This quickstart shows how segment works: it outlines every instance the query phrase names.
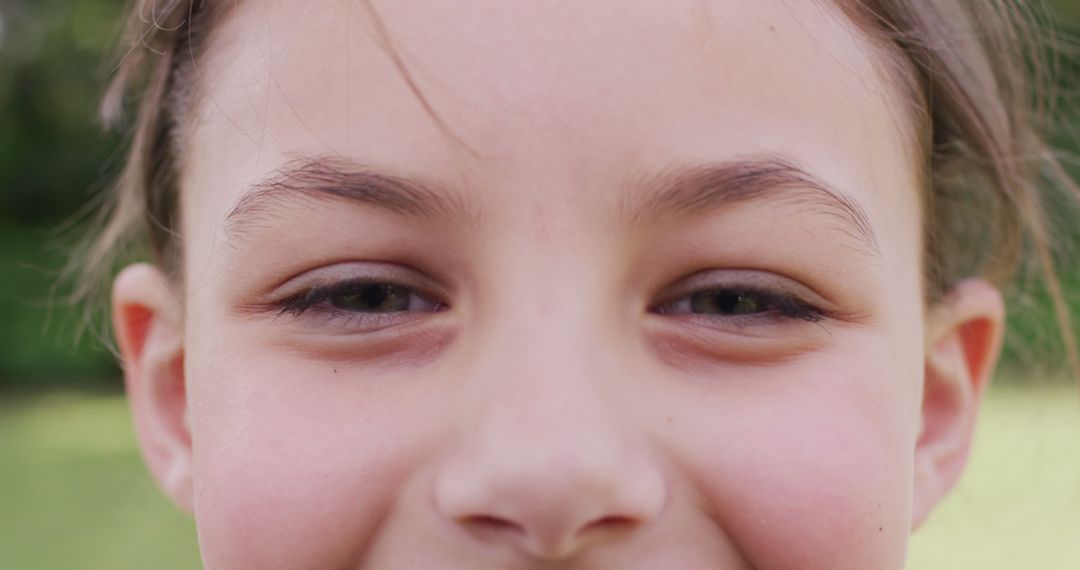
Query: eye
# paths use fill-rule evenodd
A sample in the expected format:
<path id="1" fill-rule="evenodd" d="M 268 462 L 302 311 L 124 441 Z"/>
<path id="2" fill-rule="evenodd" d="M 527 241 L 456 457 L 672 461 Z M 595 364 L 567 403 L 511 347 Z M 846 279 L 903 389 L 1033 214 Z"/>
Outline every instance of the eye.
<path id="1" fill-rule="evenodd" d="M 816 322 L 825 318 L 825 312 L 794 294 L 785 291 L 738 285 L 722 286 L 703 288 L 672 298 L 653 307 L 655 313 L 670 315 L 699 315 L 703 318 L 728 320 L 738 324 L 750 324 L 788 320 L 797 320 Z"/>
<path id="2" fill-rule="evenodd" d="M 433 312 L 445 309 L 445 305 L 409 286 L 387 281 L 368 279 L 354 279 L 312 286 L 277 303 L 279 313 L 299 316 L 309 312 L 318 312 L 330 317 L 344 317 L 368 322 L 402 318 L 413 312 Z"/>

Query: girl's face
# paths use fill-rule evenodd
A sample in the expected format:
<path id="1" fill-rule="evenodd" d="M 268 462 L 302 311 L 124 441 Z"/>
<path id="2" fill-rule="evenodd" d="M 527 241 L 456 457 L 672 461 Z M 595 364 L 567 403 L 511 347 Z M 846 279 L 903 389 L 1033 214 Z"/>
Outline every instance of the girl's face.
<path id="1" fill-rule="evenodd" d="M 902 569 L 908 533 L 951 482 L 926 446 L 964 456 L 966 436 L 951 448 L 934 438 L 980 390 L 980 368 L 958 370 L 960 390 L 931 398 L 928 345 L 946 356 L 970 346 L 933 338 L 922 315 L 919 160 L 911 110 L 880 52 L 834 7 L 812 2 L 734 1 L 379 2 L 380 27 L 366 2 L 245 2 L 216 29 L 201 60 L 182 160 L 183 293 L 148 298 L 142 320 L 125 315 L 125 291 L 154 285 L 146 267 L 123 274 L 117 286 L 118 323 L 142 440 L 153 470 L 178 503 L 194 511 L 207 568 L 493 568 Z M 992 360 L 997 328 L 982 339 Z"/>

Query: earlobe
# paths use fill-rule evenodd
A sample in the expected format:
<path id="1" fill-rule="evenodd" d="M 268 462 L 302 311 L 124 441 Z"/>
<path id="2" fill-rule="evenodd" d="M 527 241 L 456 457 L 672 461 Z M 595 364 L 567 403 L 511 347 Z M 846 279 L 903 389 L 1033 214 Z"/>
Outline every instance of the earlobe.
<path id="1" fill-rule="evenodd" d="M 916 444 L 915 457 L 913 527 L 920 525 L 935 506 L 958 481 L 966 463 L 973 437 L 976 417 L 983 396 L 992 376 L 1000 350 L 1004 328 L 1005 312 L 1001 294 L 994 286 L 980 279 L 968 279 L 956 285 L 942 301 L 930 309 L 926 321 L 925 374 L 921 415 L 921 430 Z"/>
<path id="2" fill-rule="evenodd" d="M 192 503 L 191 440 L 187 419 L 187 402 L 184 369 L 183 326 L 181 304 L 166 276 L 156 267 L 146 264 L 136 264 L 123 269 L 114 282 L 112 300 L 112 320 L 124 371 L 125 384 L 139 442 L 147 465 L 159 484 L 179 507 L 190 512 Z"/>

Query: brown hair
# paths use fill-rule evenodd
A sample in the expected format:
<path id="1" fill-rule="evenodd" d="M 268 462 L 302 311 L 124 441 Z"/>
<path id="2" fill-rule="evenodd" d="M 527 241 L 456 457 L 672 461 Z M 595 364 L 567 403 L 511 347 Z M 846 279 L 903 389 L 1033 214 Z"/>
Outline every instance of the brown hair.
<path id="1" fill-rule="evenodd" d="M 1080 204 L 1080 191 L 1045 140 L 1054 112 L 1052 87 L 1059 67 L 1051 28 L 1038 20 L 1039 12 L 1021 0 L 839 0 L 840 7 L 880 51 L 880 60 L 908 98 L 911 117 L 918 125 L 924 159 L 924 256 L 926 300 L 932 304 L 956 281 L 970 275 L 982 276 L 1003 287 L 1035 267 L 1050 296 L 1071 368 L 1080 377 L 1080 362 L 1054 253 L 1066 236 L 1055 236 L 1046 213 L 1047 204 Z M 233 3 L 202 0 L 134 0 L 126 31 L 125 49 L 100 109 L 103 122 L 114 128 L 125 124 L 123 110 L 131 102 L 136 108 L 127 160 L 100 218 L 100 230 L 75 257 L 73 298 L 89 307 L 98 306 L 118 265 L 136 257 L 148 258 L 179 278 L 178 197 L 183 124 L 197 96 L 196 66 L 215 28 Z M 399 60 L 394 60 L 415 94 L 443 127 Z M 393 50 L 370 0 L 365 4 L 384 43 Z"/>

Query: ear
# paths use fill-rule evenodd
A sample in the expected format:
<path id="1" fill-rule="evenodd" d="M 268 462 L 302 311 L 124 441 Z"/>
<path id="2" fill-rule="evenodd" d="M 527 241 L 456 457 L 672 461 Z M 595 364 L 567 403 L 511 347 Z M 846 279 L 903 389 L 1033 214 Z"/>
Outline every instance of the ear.
<path id="1" fill-rule="evenodd" d="M 916 444 L 913 528 L 918 527 L 927 517 L 933 508 L 959 480 L 970 451 L 977 413 L 999 356 L 1004 328 L 1005 310 L 1000 292 L 992 285 L 982 279 L 968 279 L 956 285 L 942 301 L 928 311 L 926 324 L 925 375 L 921 417 L 921 431 Z"/>
<path id="2" fill-rule="evenodd" d="M 187 405 L 183 358 L 182 306 L 169 281 L 159 269 L 147 264 L 136 264 L 123 269 L 114 282 L 112 298 L 112 320 L 122 362 L 128 399 L 132 410 L 138 440 L 148 467 L 159 484 L 178 507 L 190 513 L 192 506 L 191 439 L 187 419 Z"/>

